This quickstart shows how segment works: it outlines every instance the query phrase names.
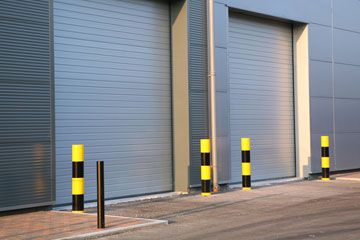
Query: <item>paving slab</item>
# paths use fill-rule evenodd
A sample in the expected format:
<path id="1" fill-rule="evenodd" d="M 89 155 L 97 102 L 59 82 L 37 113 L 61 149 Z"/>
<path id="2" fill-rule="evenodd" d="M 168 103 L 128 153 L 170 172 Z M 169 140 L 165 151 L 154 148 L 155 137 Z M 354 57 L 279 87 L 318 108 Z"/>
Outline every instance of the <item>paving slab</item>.
<path id="1" fill-rule="evenodd" d="M 106 215 L 106 229 L 97 229 L 97 218 L 96 214 L 82 213 L 74 213 L 62 211 L 37 211 L 33 212 L 7 215 L 0 217 L 0 224 L 1 228 L 0 235 L 0 239 L 13 240 L 34 240 L 32 239 L 50 240 L 59 239 L 57 240 L 72 239 L 84 239 L 92 237 L 96 237 L 110 235 L 131 229 L 160 224 L 167 224 L 167 221 L 141 218 L 137 218 L 117 216 Z"/>

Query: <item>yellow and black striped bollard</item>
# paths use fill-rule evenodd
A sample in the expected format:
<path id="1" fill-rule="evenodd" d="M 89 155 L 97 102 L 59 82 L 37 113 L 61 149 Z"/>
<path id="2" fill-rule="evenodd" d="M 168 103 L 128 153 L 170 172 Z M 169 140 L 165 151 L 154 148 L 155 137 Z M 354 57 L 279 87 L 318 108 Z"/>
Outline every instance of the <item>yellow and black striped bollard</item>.
<path id="1" fill-rule="evenodd" d="M 241 138 L 241 142 L 242 158 L 242 180 L 243 190 L 251 190 L 251 172 L 250 153 L 250 148 L 251 150 L 250 143 L 250 138 Z"/>
<path id="2" fill-rule="evenodd" d="M 211 175 L 210 156 L 210 139 L 202 139 L 200 140 L 201 160 L 201 195 L 204 196 L 210 196 L 211 194 Z"/>
<path id="3" fill-rule="evenodd" d="M 83 213 L 84 211 L 84 145 L 82 144 L 76 144 L 72 145 L 72 212 L 75 213 Z"/>
<path id="4" fill-rule="evenodd" d="M 330 166 L 329 147 L 329 136 L 321 136 L 321 156 L 322 174 L 322 180 L 325 181 L 329 181 L 330 179 Z"/>

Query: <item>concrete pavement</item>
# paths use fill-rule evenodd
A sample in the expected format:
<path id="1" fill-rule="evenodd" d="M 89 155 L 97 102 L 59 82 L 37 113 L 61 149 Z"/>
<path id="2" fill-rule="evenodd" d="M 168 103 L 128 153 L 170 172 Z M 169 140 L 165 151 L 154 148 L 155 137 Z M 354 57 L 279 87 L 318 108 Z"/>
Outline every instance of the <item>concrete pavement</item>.
<path id="1" fill-rule="evenodd" d="M 0 218 L 0 239 L 58 239 L 70 237 L 77 239 L 87 239 L 96 235 L 106 236 L 98 239 L 173 239 L 177 240 L 194 239 L 256 239 L 278 239 L 282 240 L 319 239 L 333 240 L 338 239 L 360 239 L 360 173 L 345 173 L 337 175 L 337 180 L 323 182 L 318 180 L 308 181 L 297 181 L 297 179 L 288 179 L 282 185 L 272 181 L 267 183 L 277 184 L 258 187 L 251 191 L 241 191 L 241 189 L 232 189 L 207 197 L 202 197 L 198 194 L 184 195 L 171 195 L 165 198 L 149 199 L 132 202 L 125 202 L 106 206 L 106 214 L 114 216 L 107 217 L 107 228 L 103 230 L 96 230 L 96 221 L 95 208 L 85 209 L 89 214 L 73 214 L 68 212 L 50 211 L 29 211 L 12 214 L 2 214 Z M 164 225 L 168 220 L 170 225 Z"/>
<path id="2" fill-rule="evenodd" d="M 141 239 L 219 239 L 278 239 L 282 240 L 313 239 L 360 239 L 360 183 L 356 181 L 340 180 L 325 182 L 315 181 L 305 181 L 258 188 L 251 191 L 242 191 L 238 189 L 215 195 L 211 197 L 203 197 L 196 195 L 121 204 L 107 207 L 107 214 L 170 220 L 170 224 L 166 226 L 156 226 L 106 237 L 100 239 L 130 239 L 134 240 Z"/>

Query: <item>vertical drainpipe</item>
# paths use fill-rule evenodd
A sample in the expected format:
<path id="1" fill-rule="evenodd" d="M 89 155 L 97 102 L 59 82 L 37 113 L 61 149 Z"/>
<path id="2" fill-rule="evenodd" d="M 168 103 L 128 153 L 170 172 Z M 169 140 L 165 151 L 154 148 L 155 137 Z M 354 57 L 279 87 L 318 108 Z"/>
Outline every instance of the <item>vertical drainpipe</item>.
<path id="1" fill-rule="evenodd" d="M 215 73 L 215 57 L 214 34 L 214 0 L 207 0 L 207 9 L 208 25 L 207 23 L 208 31 L 208 69 L 209 75 L 208 73 L 209 83 L 209 93 L 210 102 L 209 100 L 210 110 L 210 124 L 211 150 L 211 154 L 213 173 L 213 191 L 218 193 L 219 189 L 218 181 L 217 160 L 217 135 L 216 112 L 216 96 Z"/>

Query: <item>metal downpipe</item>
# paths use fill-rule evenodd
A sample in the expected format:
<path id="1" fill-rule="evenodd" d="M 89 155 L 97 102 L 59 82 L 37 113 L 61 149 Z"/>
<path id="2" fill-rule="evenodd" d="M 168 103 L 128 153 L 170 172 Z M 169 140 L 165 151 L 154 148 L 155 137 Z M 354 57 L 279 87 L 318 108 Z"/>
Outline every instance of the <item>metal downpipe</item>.
<path id="1" fill-rule="evenodd" d="M 219 192 L 217 161 L 217 135 L 216 112 L 216 103 L 215 66 L 215 57 L 214 34 L 214 0 L 207 0 L 207 7 L 208 25 L 207 23 L 208 31 L 208 69 L 209 73 L 208 77 L 209 83 L 209 93 L 210 102 L 209 100 L 210 110 L 210 127 L 211 147 L 211 155 L 213 174 L 213 192 Z"/>

